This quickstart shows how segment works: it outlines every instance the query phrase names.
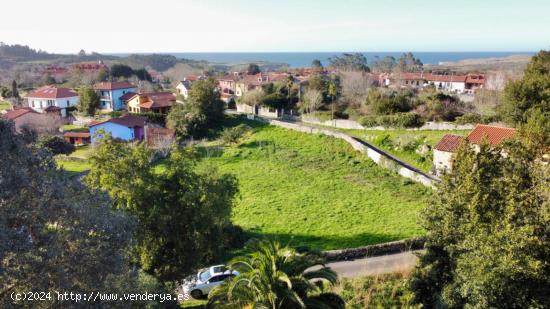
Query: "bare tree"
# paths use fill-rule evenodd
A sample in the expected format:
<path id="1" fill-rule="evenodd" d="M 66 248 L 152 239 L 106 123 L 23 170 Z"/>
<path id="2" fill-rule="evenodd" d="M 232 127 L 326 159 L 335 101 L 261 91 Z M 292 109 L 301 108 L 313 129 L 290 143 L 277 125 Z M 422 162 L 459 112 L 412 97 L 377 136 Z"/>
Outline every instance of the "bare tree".
<path id="1" fill-rule="evenodd" d="M 366 98 L 369 88 L 373 85 L 373 81 L 368 78 L 368 76 L 360 72 L 344 72 L 341 74 L 342 80 L 342 94 L 347 100 L 351 100 L 355 103 L 359 103 L 363 102 Z"/>
<path id="2" fill-rule="evenodd" d="M 302 107 L 302 111 L 306 113 L 310 113 L 316 110 L 322 105 L 323 99 L 323 95 L 321 91 L 313 89 L 306 91 L 303 96 Z"/>

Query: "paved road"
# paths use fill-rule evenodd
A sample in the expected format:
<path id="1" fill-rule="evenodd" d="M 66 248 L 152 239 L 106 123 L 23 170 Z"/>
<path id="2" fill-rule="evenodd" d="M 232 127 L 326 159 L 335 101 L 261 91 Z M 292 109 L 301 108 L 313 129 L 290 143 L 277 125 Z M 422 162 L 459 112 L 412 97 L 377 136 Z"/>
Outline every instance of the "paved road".
<path id="1" fill-rule="evenodd" d="M 418 259 L 415 253 L 416 251 L 409 251 L 390 255 L 371 257 L 349 261 L 343 261 L 330 263 L 328 264 L 339 276 L 347 278 L 370 275 L 375 275 L 385 273 L 396 272 L 406 270 L 411 270 L 416 264 Z"/>

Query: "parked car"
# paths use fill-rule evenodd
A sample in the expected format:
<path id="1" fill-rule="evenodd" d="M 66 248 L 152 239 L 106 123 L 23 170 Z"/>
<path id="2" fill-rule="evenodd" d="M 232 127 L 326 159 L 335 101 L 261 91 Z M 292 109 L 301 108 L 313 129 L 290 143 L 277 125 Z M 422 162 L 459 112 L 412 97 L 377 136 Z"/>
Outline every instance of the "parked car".
<path id="1" fill-rule="evenodd" d="M 217 265 L 206 268 L 199 270 L 196 276 L 191 276 L 185 279 L 184 280 L 182 286 L 183 292 L 189 294 L 195 299 L 200 299 L 208 295 L 213 288 L 221 284 L 225 281 L 234 278 L 239 273 L 228 268 L 224 265 Z"/>

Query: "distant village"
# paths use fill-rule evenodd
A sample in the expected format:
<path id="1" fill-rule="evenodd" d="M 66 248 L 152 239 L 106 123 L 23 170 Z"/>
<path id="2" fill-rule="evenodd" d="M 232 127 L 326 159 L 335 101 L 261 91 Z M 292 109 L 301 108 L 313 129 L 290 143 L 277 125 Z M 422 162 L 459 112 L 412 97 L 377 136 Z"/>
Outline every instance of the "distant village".
<path id="1" fill-rule="evenodd" d="M 365 81 L 365 87 L 417 91 L 429 88 L 452 95 L 473 96 L 477 90 L 487 87 L 485 74 L 473 73 L 462 74 L 422 72 L 389 72 L 373 73 L 363 70 L 346 70 L 330 67 L 311 67 L 305 68 L 287 69 L 283 71 L 251 72 L 247 71 L 221 72 L 214 74 L 189 74 L 177 83 L 168 83 L 162 74 L 154 70 L 147 70 L 150 82 L 156 85 L 157 91 L 143 91 L 140 80 L 134 82 L 123 78 L 106 78 L 111 81 L 101 81 L 93 83 L 93 88 L 100 97 L 99 112 L 95 117 L 81 117 L 75 111 L 79 101 L 79 95 L 76 90 L 52 84 L 33 89 L 23 94 L 21 103 L 3 111 L 3 117 L 13 121 L 17 130 L 29 128 L 40 134 L 61 134 L 66 141 L 75 145 L 82 145 L 93 143 L 102 136 L 97 132 L 105 132 L 118 139 L 129 141 L 144 141 L 151 146 L 173 142 L 175 138 L 175 131 L 151 121 L 143 115 L 152 113 L 165 116 L 175 104 L 184 104 L 194 83 L 199 80 L 214 78 L 217 82 L 220 98 L 226 103 L 228 108 L 240 113 L 269 118 L 286 118 L 300 113 L 297 109 L 285 109 L 259 104 L 255 106 L 240 100 L 248 93 L 285 80 L 291 80 L 296 89 L 298 101 L 301 101 L 312 75 L 328 80 L 343 74 L 355 74 Z M 50 77 L 54 81 L 64 80 L 75 70 L 85 75 L 109 74 L 110 67 L 100 61 L 96 63 L 82 63 L 69 66 L 52 65 L 44 67 L 40 73 Z M 450 169 L 450 156 L 442 153 L 455 151 L 459 142 L 451 137 L 446 137 L 435 149 L 434 164 L 440 171 Z M 72 125 L 79 128 L 78 130 L 62 129 Z"/>

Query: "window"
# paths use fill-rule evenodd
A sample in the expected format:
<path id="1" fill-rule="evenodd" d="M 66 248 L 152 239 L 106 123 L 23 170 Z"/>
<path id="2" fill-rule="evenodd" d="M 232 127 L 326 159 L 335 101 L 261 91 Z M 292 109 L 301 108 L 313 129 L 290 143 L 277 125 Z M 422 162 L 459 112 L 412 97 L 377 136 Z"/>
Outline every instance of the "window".
<path id="1" fill-rule="evenodd" d="M 71 101 L 67 100 L 67 105 L 65 106 L 69 107 L 70 106 L 70 102 Z"/>

